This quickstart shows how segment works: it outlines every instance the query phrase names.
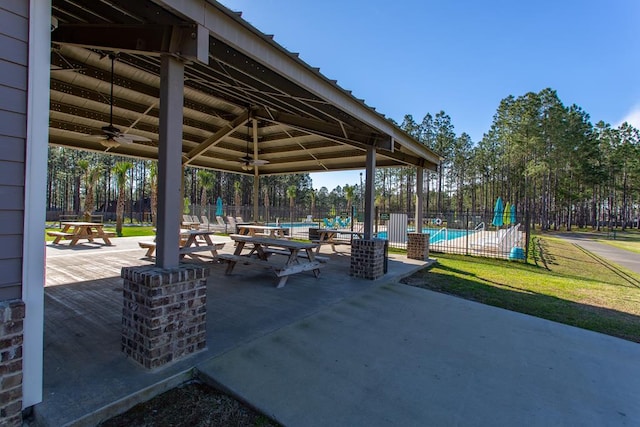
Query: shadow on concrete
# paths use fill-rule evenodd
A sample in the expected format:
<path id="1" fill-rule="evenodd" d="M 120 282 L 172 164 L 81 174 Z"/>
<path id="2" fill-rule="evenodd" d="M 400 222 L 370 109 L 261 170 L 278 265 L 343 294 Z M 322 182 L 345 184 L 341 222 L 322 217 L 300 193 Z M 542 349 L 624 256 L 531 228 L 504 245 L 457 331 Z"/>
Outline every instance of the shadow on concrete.
<path id="1" fill-rule="evenodd" d="M 463 278 L 477 276 L 467 272 L 438 264 L 438 269 L 450 273 L 454 273 L 457 277 L 431 270 L 421 280 L 417 274 L 411 279 L 402 279 L 402 283 L 451 295 L 493 306 L 546 319 L 640 343 L 640 316 L 613 309 L 572 301 L 536 292 L 529 289 L 491 280 L 484 278 L 478 279 L 492 284 L 485 284 L 476 280 Z M 514 264 L 513 268 L 529 269 L 534 267 L 523 264 Z"/>

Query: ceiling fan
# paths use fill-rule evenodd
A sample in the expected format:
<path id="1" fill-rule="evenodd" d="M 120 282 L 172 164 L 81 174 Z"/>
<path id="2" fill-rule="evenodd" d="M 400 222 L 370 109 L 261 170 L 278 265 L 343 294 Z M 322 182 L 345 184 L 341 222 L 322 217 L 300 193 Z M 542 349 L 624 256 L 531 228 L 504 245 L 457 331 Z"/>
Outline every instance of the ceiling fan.
<path id="1" fill-rule="evenodd" d="M 250 121 L 249 119 L 247 122 L 247 137 L 246 152 L 245 156 L 239 158 L 242 164 L 242 170 L 250 170 L 256 167 L 263 166 L 269 163 L 269 161 L 261 159 L 254 158 L 250 156 L 249 147 L 249 140 L 251 139 L 250 130 L 251 132 Z"/>
<path id="2" fill-rule="evenodd" d="M 109 150 L 109 149 L 118 147 L 122 144 L 129 144 L 135 141 L 151 141 L 150 139 L 145 137 L 121 132 L 121 130 L 113 125 L 113 106 L 114 102 L 113 98 L 114 80 L 114 63 L 116 58 L 115 54 L 112 53 L 108 55 L 111 60 L 111 70 L 110 93 L 109 103 L 110 107 L 110 111 L 109 124 L 102 127 L 101 129 L 101 133 L 96 135 L 92 135 L 92 137 L 96 137 L 100 139 L 100 143 Z"/>

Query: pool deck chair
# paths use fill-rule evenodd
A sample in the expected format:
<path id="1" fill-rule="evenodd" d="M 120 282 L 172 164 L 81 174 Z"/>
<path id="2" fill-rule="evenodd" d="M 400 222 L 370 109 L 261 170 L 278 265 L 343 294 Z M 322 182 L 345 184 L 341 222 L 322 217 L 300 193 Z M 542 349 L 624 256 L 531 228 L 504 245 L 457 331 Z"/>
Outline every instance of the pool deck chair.
<path id="1" fill-rule="evenodd" d="M 219 233 L 225 233 L 226 231 L 226 224 L 223 223 L 222 225 L 213 223 L 214 222 L 209 222 L 207 217 L 203 215 L 202 217 L 201 215 L 202 222 L 200 228 L 201 229 L 205 229 L 208 231 L 213 231 Z"/>
<path id="2" fill-rule="evenodd" d="M 228 232 L 228 225 L 221 216 L 216 216 L 217 225 L 223 228 L 224 230 L 224 232 Z"/>
<path id="3" fill-rule="evenodd" d="M 473 243 L 469 246 L 476 251 L 482 251 L 502 253 L 508 255 L 513 247 L 521 243 L 523 233 L 519 229 L 521 225 L 519 223 L 507 229 L 503 229 L 496 231 L 494 235 L 479 238 L 476 243 Z"/>
<path id="4" fill-rule="evenodd" d="M 227 216 L 228 230 L 228 232 L 237 233 L 237 224 L 236 219 L 232 216 Z"/>

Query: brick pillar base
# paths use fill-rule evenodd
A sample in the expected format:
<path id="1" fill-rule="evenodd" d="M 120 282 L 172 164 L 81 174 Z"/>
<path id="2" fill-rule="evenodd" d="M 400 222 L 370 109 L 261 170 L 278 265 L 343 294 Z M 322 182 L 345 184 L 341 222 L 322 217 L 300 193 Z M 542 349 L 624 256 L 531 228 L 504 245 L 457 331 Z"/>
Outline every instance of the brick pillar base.
<path id="1" fill-rule="evenodd" d="M 123 290 L 122 349 L 128 356 L 146 368 L 151 369 L 156 368 L 206 348 L 206 280 L 209 272 L 208 268 L 184 264 L 174 269 L 163 269 L 152 266 L 122 268 Z"/>
<path id="2" fill-rule="evenodd" d="M 429 257 L 429 242 L 430 234 L 416 233 L 408 233 L 407 258 L 428 261 Z"/>
<path id="3" fill-rule="evenodd" d="M 23 333 L 23 321 L 25 313 L 25 304 L 20 300 L 11 300 L 7 301 L 0 301 L 0 426 L 22 426 L 22 389 L 23 367 L 22 361 Z"/>
<path id="4" fill-rule="evenodd" d="M 385 251 L 385 240 L 381 239 L 373 239 L 369 240 L 361 239 L 353 239 L 351 247 L 351 254 L 350 275 L 357 277 L 374 280 L 384 275 Z"/>

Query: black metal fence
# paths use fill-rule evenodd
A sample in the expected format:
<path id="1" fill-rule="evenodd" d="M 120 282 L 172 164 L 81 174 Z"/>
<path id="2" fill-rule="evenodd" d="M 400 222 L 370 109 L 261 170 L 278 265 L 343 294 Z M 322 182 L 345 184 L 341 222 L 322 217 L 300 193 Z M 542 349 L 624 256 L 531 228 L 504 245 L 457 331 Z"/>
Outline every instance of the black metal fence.
<path id="1" fill-rule="evenodd" d="M 524 213 L 500 212 L 424 212 L 420 227 L 416 227 L 414 214 L 405 212 L 383 212 L 376 209 L 374 228 L 375 236 L 389 241 L 389 247 L 400 249 L 407 249 L 408 233 L 419 231 L 430 235 L 430 251 L 437 253 L 445 253 L 519 260 L 525 259 L 529 238 Z M 364 230 L 363 211 L 352 210 L 351 215 L 346 211 L 338 212 L 334 210 L 322 211 L 316 210 L 313 214 L 308 210 L 281 208 L 261 208 L 259 210 L 259 221 L 267 224 L 285 227 L 288 234 L 296 238 L 309 239 L 309 228 L 327 227 L 357 231 Z M 253 220 L 253 211 L 251 207 L 237 207 L 230 206 L 223 212 L 241 220 Z M 193 212 L 199 213 L 199 207 L 193 206 Z"/>
<path id="2" fill-rule="evenodd" d="M 412 232 L 421 232 L 430 234 L 430 251 L 434 252 L 519 260 L 525 259 L 528 239 L 528 228 L 525 221 L 525 216 L 510 212 L 506 215 L 502 212 L 464 212 L 434 213 L 423 214 L 421 225 L 417 228 L 412 214 L 402 213 L 390 213 L 377 222 L 378 236 L 389 240 L 389 247 L 406 249 L 407 243 L 407 233 Z"/>
<path id="3" fill-rule="evenodd" d="M 529 236 L 524 213 L 518 212 L 505 214 L 493 212 L 424 212 L 421 223 L 416 227 L 414 212 L 389 212 L 376 209 L 374 227 L 375 236 L 389 241 L 389 248 L 407 249 L 408 233 L 419 231 L 430 234 L 430 252 L 445 253 L 519 260 L 525 258 Z M 259 206 L 257 222 L 272 225 L 278 225 L 285 228 L 288 234 L 295 238 L 308 239 L 310 228 L 328 227 L 360 231 L 364 229 L 363 212 L 356 209 L 346 210 L 330 209 L 326 210 L 295 207 L 271 207 Z M 240 221 L 255 221 L 253 206 L 218 206 L 211 204 L 207 206 L 193 205 L 186 207 L 185 212 L 196 217 L 203 223 L 202 215 L 212 224 L 217 224 L 217 216 L 221 216 L 226 223 L 229 215 Z M 133 212 L 125 211 L 125 222 L 152 223 L 151 212 Z M 49 212 L 46 219 L 50 221 L 58 221 L 61 215 L 69 212 Z M 103 213 L 105 222 L 115 221 L 115 213 L 108 212 Z M 228 226 L 227 232 L 235 232 Z"/>

